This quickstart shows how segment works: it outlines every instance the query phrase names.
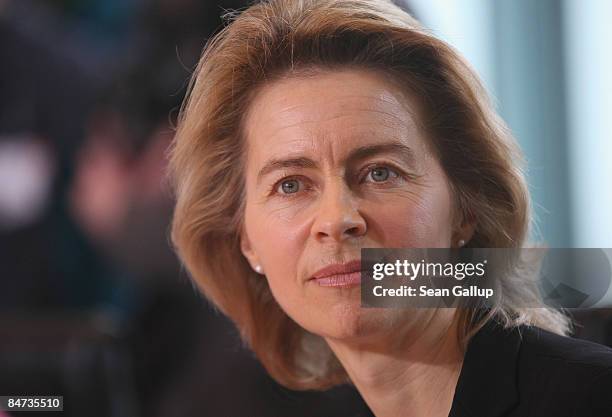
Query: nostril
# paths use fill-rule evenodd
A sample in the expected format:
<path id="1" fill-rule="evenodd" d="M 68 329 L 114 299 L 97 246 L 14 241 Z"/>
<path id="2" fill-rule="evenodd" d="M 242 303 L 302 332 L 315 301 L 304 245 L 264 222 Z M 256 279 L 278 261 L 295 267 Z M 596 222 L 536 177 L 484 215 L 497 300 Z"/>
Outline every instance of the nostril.
<path id="1" fill-rule="evenodd" d="M 355 226 L 356 227 L 352 227 L 347 230 L 346 229 L 346 233 L 350 235 L 354 235 L 358 233 L 359 231 L 359 227 Z"/>

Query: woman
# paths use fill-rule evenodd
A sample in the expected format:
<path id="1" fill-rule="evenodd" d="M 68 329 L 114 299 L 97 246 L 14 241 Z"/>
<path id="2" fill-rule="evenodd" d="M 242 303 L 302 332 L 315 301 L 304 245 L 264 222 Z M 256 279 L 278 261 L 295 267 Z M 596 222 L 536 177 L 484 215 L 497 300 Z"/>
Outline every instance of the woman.
<path id="1" fill-rule="evenodd" d="M 193 79 L 190 95 L 183 108 L 171 156 L 171 171 L 177 198 L 171 236 L 182 261 L 203 293 L 240 328 L 241 336 L 276 380 L 292 389 L 324 389 L 346 382 L 354 384 L 376 417 L 407 415 L 430 416 L 612 415 L 612 402 L 600 393 L 612 387 L 612 353 L 604 347 L 564 337 L 569 331 L 569 319 L 558 310 L 519 308 L 538 300 L 532 283 L 509 279 L 502 283 L 500 300 L 486 311 L 467 305 L 452 309 L 378 309 L 360 307 L 359 264 L 360 248 L 523 247 L 530 222 L 529 198 L 515 143 L 494 111 L 474 73 L 452 48 L 428 33 L 413 18 L 386 0 L 280 0 L 255 3 L 208 43 Z"/>

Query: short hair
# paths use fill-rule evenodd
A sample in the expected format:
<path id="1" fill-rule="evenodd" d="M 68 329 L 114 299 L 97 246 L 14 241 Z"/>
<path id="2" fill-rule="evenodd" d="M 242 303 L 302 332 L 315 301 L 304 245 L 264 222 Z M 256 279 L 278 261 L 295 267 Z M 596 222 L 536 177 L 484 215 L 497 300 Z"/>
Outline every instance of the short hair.
<path id="1" fill-rule="evenodd" d="M 171 237 L 177 252 L 197 286 L 215 306 L 234 321 L 243 340 L 255 353 L 272 377 L 285 386 L 295 389 L 324 389 L 337 384 L 350 382 L 342 366 L 322 338 L 303 329 L 284 312 L 273 297 L 267 282 L 255 273 L 239 249 L 244 216 L 245 190 L 245 150 L 244 119 L 254 95 L 263 85 L 315 69 L 321 71 L 356 68 L 375 71 L 396 81 L 417 97 L 423 108 L 422 125 L 449 180 L 454 202 L 455 222 L 470 218 L 475 222 L 474 235 L 465 246 L 489 248 L 523 248 L 532 221 L 530 199 L 523 171 L 523 158 L 514 138 L 496 113 L 474 71 L 453 48 L 432 35 L 405 11 L 388 0 L 270 0 L 254 4 L 240 13 L 228 13 L 230 23 L 208 42 L 191 81 L 188 96 L 183 104 L 170 156 L 169 172 L 176 198 Z M 457 309 L 462 343 L 488 320 L 496 317 L 507 326 L 536 325 L 560 334 L 569 332 L 570 321 L 561 311 L 547 308 L 520 308 L 539 296 L 533 284 L 521 281 L 519 277 L 502 282 L 500 301 L 483 317 L 477 319 L 473 308 Z"/>

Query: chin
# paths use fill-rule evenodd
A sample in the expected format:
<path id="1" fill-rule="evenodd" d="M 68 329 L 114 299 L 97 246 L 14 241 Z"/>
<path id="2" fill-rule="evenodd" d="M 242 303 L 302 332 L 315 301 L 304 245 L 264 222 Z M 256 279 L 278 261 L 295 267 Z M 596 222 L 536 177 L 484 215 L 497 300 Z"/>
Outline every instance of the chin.
<path id="1" fill-rule="evenodd" d="M 313 332 L 325 338 L 349 341 L 356 341 L 371 342 L 393 328 L 398 322 L 397 317 L 402 314 L 400 310 L 375 308 L 362 308 L 360 303 L 343 303 L 332 307 L 329 312 L 323 319 L 317 329 L 313 329 Z"/>

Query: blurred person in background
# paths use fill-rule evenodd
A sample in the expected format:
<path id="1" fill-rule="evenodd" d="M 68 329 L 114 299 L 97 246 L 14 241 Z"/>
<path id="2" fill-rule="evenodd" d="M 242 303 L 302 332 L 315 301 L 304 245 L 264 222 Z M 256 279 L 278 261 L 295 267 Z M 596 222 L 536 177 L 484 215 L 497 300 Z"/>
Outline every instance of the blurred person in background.
<path id="1" fill-rule="evenodd" d="M 66 194 L 71 179 L 74 154 L 83 138 L 85 123 L 95 92 L 95 83 L 68 56 L 49 48 L 22 23 L 20 19 L 10 13 L 10 2 L 0 5 L 0 84 L 0 182 L 0 260 L 4 266 L 3 275 L 11 278 L 0 295 L 0 308 L 29 311 L 40 308 L 67 308 L 88 305 L 95 302 L 99 296 L 96 276 L 98 268 L 78 229 L 68 216 Z M 85 282 L 77 276 L 91 273 L 91 282 Z"/>

